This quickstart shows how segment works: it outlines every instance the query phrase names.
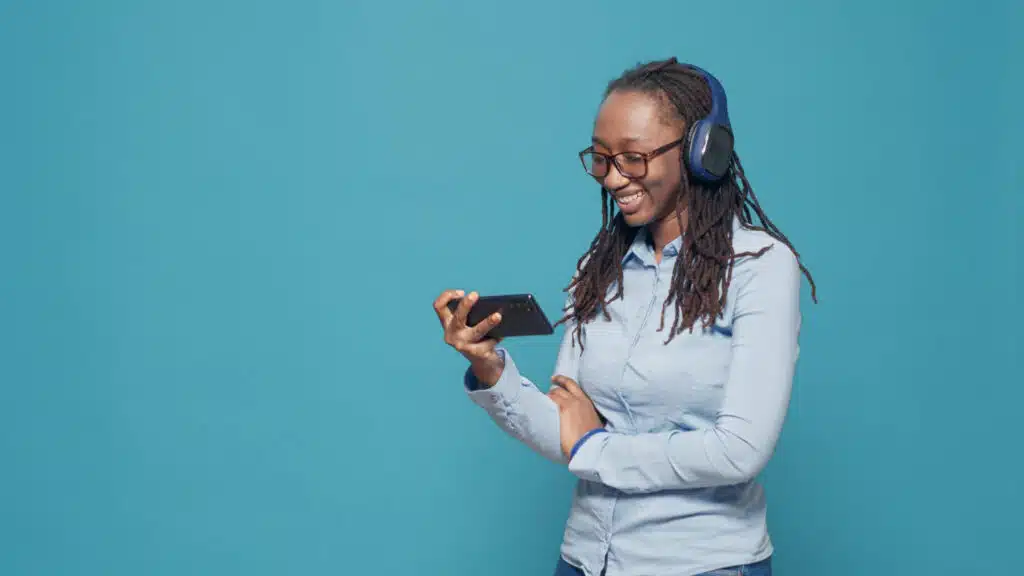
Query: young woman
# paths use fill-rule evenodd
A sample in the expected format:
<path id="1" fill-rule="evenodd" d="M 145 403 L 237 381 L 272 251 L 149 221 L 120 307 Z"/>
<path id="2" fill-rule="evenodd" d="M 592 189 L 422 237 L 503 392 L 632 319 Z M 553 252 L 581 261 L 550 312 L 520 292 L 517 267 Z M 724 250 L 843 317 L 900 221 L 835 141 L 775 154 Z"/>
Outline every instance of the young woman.
<path id="1" fill-rule="evenodd" d="M 773 549 L 766 525 L 766 498 L 756 478 L 772 455 L 787 409 L 798 351 L 801 271 L 815 287 L 792 245 L 764 214 L 735 154 L 724 89 L 709 73 L 671 59 L 632 68 L 608 86 L 593 129 L 592 145 L 579 154 L 584 167 L 601 185 L 603 223 L 569 285 L 564 334 L 549 392 L 545 394 L 519 372 L 510 354 L 485 334 L 502 320 L 498 314 L 470 327 L 465 319 L 478 295 L 470 293 L 452 313 L 446 305 L 464 291 L 444 291 L 434 303 L 447 342 L 467 358 L 466 392 L 501 428 L 551 460 L 563 464 L 579 478 L 556 569 L 556 575 L 770 575 Z"/>

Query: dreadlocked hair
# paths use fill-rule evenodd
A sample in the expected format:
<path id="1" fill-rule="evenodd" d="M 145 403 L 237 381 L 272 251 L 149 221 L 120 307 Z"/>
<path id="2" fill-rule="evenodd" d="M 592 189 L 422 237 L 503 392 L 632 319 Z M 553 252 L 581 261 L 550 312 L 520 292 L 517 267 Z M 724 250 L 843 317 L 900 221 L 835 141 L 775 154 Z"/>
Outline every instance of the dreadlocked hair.
<path id="1" fill-rule="evenodd" d="M 742 257 L 761 257 L 771 246 L 752 252 L 735 253 L 733 249 L 733 218 L 737 217 L 746 229 L 763 231 L 792 250 L 811 287 L 813 300 L 817 303 L 815 282 L 791 243 L 766 215 L 745 175 L 738 155 L 733 152 L 728 175 L 716 184 L 707 184 L 690 178 L 687 170 L 682 170 L 681 187 L 676 206 L 676 213 L 683 235 L 682 248 L 674 266 L 669 294 L 662 307 L 659 331 L 664 330 L 666 310 L 671 306 L 676 313 L 666 343 L 685 330 L 692 331 L 699 320 L 706 330 L 724 311 L 735 260 Z M 607 189 L 601 188 L 602 225 L 589 247 L 577 262 L 577 272 L 565 290 L 572 295 L 572 303 L 565 308 L 566 314 L 555 325 L 573 319 L 575 326 L 573 339 L 582 342 L 582 326 L 602 311 L 604 319 L 610 319 L 606 305 L 623 295 L 623 277 L 622 260 L 638 232 L 626 224 L 621 213 L 616 213 L 614 199 Z M 697 72 L 672 58 L 636 66 L 608 84 L 603 98 L 617 91 L 638 92 L 653 95 L 661 99 L 672 119 L 688 127 L 710 114 L 712 103 L 710 89 L 705 79 Z M 688 209 L 686 226 L 683 221 L 683 209 Z M 761 224 L 755 225 L 751 215 L 756 215 Z M 609 294 L 613 282 L 618 289 Z"/>

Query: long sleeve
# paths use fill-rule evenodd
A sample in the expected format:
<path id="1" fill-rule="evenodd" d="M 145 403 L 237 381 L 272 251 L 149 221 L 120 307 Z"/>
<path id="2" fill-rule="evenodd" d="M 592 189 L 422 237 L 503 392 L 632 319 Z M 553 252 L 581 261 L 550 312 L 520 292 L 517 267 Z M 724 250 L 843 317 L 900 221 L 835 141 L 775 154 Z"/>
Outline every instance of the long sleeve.
<path id="1" fill-rule="evenodd" d="M 801 318 L 799 307 L 800 272 L 796 258 L 785 245 L 775 244 L 769 252 L 745 262 L 743 274 L 737 273 L 731 349 L 732 354 L 721 407 L 712 426 L 706 428 L 631 435 L 616 433 L 596 434 L 583 443 L 569 463 L 569 470 L 581 478 L 601 483 L 629 493 L 641 493 L 672 489 L 690 489 L 742 483 L 757 477 L 773 453 L 788 408 L 796 362 L 799 353 L 798 340 Z"/>
<path id="2" fill-rule="evenodd" d="M 496 350 L 504 357 L 504 369 L 497 383 L 489 388 L 482 388 L 471 371 L 467 370 L 465 376 L 466 391 L 472 401 L 485 410 L 500 428 L 549 460 L 563 465 L 568 462 L 561 449 L 559 413 L 557 405 L 529 379 L 521 374 L 507 349 L 500 347 Z M 559 348 L 554 373 L 577 379 L 579 348 L 572 346 L 572 323 L 568 322 Z"/>

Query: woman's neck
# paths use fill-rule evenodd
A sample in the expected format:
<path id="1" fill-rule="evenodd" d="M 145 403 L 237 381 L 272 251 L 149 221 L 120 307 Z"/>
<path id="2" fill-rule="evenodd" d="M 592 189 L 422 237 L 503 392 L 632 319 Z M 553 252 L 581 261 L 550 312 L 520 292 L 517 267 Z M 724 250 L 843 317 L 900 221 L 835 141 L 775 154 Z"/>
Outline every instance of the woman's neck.
<path id="1" fill-rule="evenodd" d="M 663 249 L 682 234 L 685 230 L 688 220 L 688 215 L 687 210 L 685 207 L 679 217 L 674 211 L 664 218 L 654 221 L 647 225 L 649 237 L 653 244 L 656 261 L 660 263 Z M 680 225 L 680 219 L 682 222 L 682 228 Z"/>

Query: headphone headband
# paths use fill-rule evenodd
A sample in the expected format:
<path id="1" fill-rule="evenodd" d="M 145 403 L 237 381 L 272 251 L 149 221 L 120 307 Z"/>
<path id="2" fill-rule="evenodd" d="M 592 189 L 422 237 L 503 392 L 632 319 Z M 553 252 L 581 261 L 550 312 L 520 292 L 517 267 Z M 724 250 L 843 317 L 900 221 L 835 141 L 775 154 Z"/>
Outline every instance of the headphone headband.
<path id="1" fill-rule="evenodd" d="M 716 183 L 727 175 L 732 162 L 734 142 L 728 111 L 726 92 L 720 82 L 710 73 L 696 65 L 680 63 L 673 56 L 665 65 L 679 64 L 696 72 L 705 80 L 709 87 L 712 103 L 712 108 L 709 114 L 692 125 L 689 130 L 684 158 L 684 163 L 691 175 L 707 183 Z"/>
<path id="2" fill-rule="evenodd" d="M 727 98 L 723 87 L 719 81 L 710 73 L 703 69 L 695 65 L 689 64 L 682 64 L 693 70 L 702 76 L 708 84 L 711 93 L 712 109 L 706 119 L 718 125 L 725 127 L 731 127 L 727 106 Z"/>

